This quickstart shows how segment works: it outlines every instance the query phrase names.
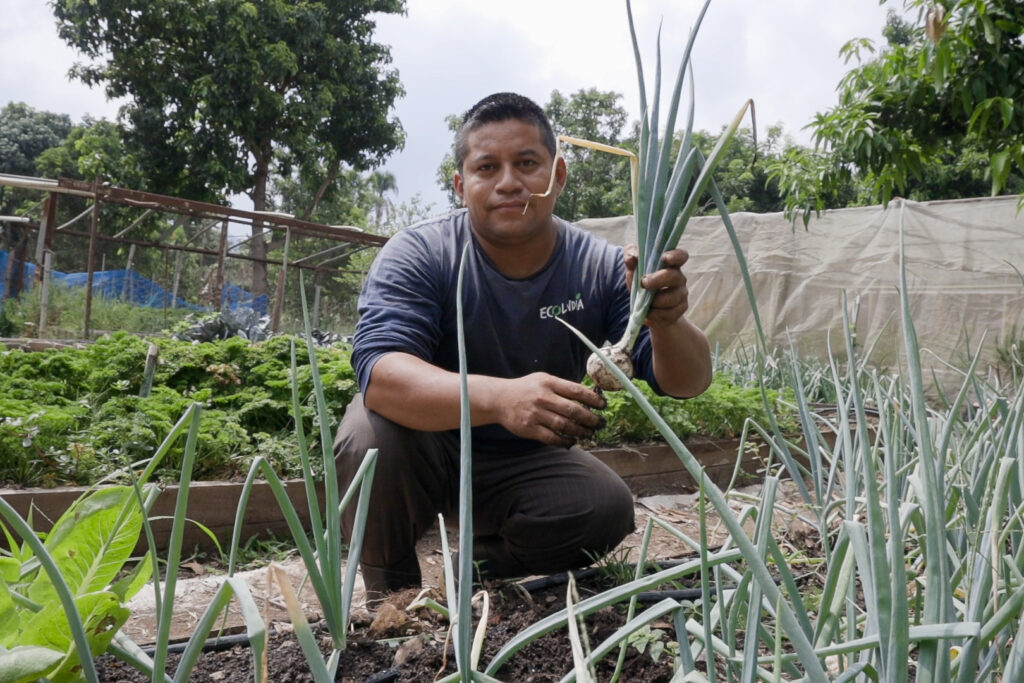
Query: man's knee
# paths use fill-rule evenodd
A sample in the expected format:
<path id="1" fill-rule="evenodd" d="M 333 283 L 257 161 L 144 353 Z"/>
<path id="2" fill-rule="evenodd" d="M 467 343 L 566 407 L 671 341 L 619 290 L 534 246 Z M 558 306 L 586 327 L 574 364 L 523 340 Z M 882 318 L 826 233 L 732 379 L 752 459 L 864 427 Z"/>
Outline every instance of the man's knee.
<path id="1" fill-rule="evenodd" d="M 611 550 L 616 546 L 629 534 L 635 530 L 633 496 L 627 485 L 616 476 L 617 484 L 608 486 L 605 496 L 595 505 L 595 512 L 587 519 L 588 537 L 583 553 L 592 560 Z"/>
<path id="2" fill-rule="evenodd" d="M 619 544 L 634 528 L 634 508 L 632 495 L 625 483 L 616 476 L 590 493 L 566 504 L 561 514 L 548 516 L 516 515 L 505 527 L 504 532 L 510 554 L 532 573 L 549 573 L 578 568 L 592 563 Z"/>
<path id="3" fill-rule="evenodd" d="M 351 485 L 368 450 L 376 448 L 377 452 L 363 551 L 364 562 L 386 569 L 405 560 L 414 550 L 415 543 L 436 521 L 438 512 L 445 511 L 454 486 L 448 452 L 451 448 L 440 435 L 415 431 L 394 423 L 365 408 L 358 394 L 349 405 L 339 427 L 334 446 L 339 485 L 344 490 Z M 342 514 L 342 525 L 346 538 L 350 538 L 355 518 L 355 505 L 353 501 Z"/>
<path id="4" fill-rule="evenodd" d="M 361 460 L 368 449 L 375 449 L 389 453 L 403 450 L 402 445 L 409 435 L 409 430 L 380 416 L 366 408 L 363 403 L 361 394 L 356 394 L 347 407 L 337 431 L 333 446 L 335 458 L 340 464 L 347 459 Z"/>

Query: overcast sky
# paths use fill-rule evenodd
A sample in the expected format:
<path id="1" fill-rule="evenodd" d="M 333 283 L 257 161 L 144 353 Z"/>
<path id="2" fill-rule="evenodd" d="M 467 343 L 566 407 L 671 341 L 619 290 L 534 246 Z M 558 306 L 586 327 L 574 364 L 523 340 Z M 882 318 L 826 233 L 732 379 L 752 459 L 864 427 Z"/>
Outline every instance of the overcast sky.
<path id="1" fill-rule="evenodd" d="M 401 202 L 417 193 L 441 210 L 445 200 L 434 179 L 436 169 L 451 143 L 444 119 L 447 114 L 461 113 L 487 93 L 514 90 L 545 104 L 555 88 L 565 95 L 591 87 L 623 94 L 622 103 L 635 120 L 639 111 L 635 68 L 623 0 L 408 0 L 406 16 L 380 16 L 376 38 L 389 46 L 406 93 L 396 112 L 407 134 L 406 148 L 392 157 L 384 168 L 395 175 Z M 850 67 L 837 54 L 843 43 L 856 36 L 880 41 L 887 7 L 900 5 L 893 2 L 880 6 L 878 0 L 713 0 L 697 40 L 693 61 L 696 83 L 696 127 L 717 132 L 749 97 L 755 101 L 759 128 L 778 122 L 800 143 L 810 141 L 802 129 L 815 114 L 836 104 L 835 86 Z M 52 15 L 44 0 L 5 0 L 0 32 L 0 107 L 10 101 L 23 101 L 35 108 L 67 114 L 78 122 L 84 114 L 114 119 L 118 105 L 106 101 L 102 92 L 69 80 L 66 73 L 78 57 L 57 38 Z M 633 10 L 648 76 L 653 76 L 655 40 L 661 21 L 664 68 L 671 81 L 701 3 L 697 0 L 634 0 Z"/>

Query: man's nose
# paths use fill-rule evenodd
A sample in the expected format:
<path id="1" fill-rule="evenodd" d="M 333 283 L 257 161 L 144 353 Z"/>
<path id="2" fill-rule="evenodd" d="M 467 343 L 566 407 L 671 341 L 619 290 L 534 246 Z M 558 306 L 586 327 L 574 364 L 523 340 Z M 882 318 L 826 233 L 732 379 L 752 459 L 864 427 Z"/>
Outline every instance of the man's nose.
<path id="1" fill-rule="evenodd" d="M 517 191 L 521 188 L 522 184 L 521 180 L 513 165 L 506 165 L 500 168 L 496 190 L 506 192 Z"/>

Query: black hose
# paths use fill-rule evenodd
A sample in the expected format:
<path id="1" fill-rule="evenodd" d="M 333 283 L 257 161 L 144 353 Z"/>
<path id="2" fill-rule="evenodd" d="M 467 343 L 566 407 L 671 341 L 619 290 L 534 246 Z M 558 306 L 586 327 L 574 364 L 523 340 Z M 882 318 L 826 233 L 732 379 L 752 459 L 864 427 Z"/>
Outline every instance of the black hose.
<path id="1" fill-rule="evenodd" d="M 543 590 L 568 583 L 568 572 L 564 572 L 541 577 L 518 583 L 529 592 Z M 590 578 L 608 571 L 601 567 L 591 567 L 586 569 L 571 571 L 572 575 L 576 581 Z M 673 567 L 691 561 L 692 557 L 688 559 L 674 559 L 646 563 L 651 567 L 656 566 L 662 569 Z M 636 570 L 637 563 L 628 563 L 621 566 Z"/>
<path id="2" fill-rule="evenodd" d="M 211 638 L 206 640 L 202 648 L 202 652 L 213 652 L 225 650 L 238 645 L 242 645 L 249 646 L 249 639 L 248 634 L 232 634 Z M 188 646 L 190 641 L 169 644 L 166 652 L 178 654 L 182 653 Z M 152 646 L 141 648 L 151 658 L 155 653 L 156 648 Z"/>
<path id="3" fill-rule="evenodd" d="M 652 591 L 645 591 L 635 595 L 639 604 L 653 604 L 668 598 L 679 600 L 694 600 L 702 597 L 702 588 L 691 588 L 689 589 L 672 589 Z M 545 576 L 518 584 L 530 593 L 567 584 L 569 572 Z M 648 566 L 652 568 L 649 573 L 657 566 L 658 571 L 683 564 L 692 560 L 693 559 L 676 559 L 653 562 L 648 562 Z M 606 569 L 599 567 L 592 567 L 571 572 L 575 580 L 586 579 L 598 574 L 604 573 Z M 622 565 L 635 570 L 637 566 L 636 562 Z M 713 592 L 717 592 L 716 586 L 712 583 L 709 588 Z M 777 578 L 773 581 L 778 585 L 781 581 Z"/>

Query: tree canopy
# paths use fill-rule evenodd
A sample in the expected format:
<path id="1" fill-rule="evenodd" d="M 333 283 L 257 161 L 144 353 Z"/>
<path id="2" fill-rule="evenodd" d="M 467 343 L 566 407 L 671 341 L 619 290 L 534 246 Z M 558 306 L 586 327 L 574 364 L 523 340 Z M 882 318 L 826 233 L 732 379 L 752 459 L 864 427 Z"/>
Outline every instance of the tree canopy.
<path id="1" fill-rule="evenodd" d="M 389 48 L 373 41 L 373 14 L 404 12 L 403 0 L 326 0 L 296 3 L 279 0 L 151 0 L 143 4 L 129 0 L 55 0 L 54 5 L 60 36 L 92 61 L 75 67 L 73 73 L 88 84 L 103 84 L 109 97 L 128 99 L 121 112 L 129 124 L 129 138 L 153 190 L 208 200 L 239 192 L 249 193 L 256 211 L 267 208 L 267 186 L 273 164 L 286 176 L 293 166 L 323 166 L 329 173 L 345 163 L 361 169 L 376 165 L 403 143 L 402 129 L 391 113 L 395 99 L 403 92 L 396 71 L 389 69 Z M 254 266 L 254 293 L 266 292 L 266 272 Z M 259 226 L 254 226 L 253 256 L 264 256 Z"/>
<path id="2" fill-rule="evenodd" d="M 0 110 L 0 173 L 34 176 L 36 172 L 36 161 L 42 152 L 61 143 L 71 130 L 72 126 L 71 118 L 66 115 L 37 110 L 22 102 L 10 102 Z"/>
<path id="3" fill-rule="evenodd" d="M 96 119 L 86 116 L 81 123 L 72 126 L 65 138 L 38 155 L 35 165 L 37 173 L 47 177 L 65 177 L 89 180 L 100 177 L 118 186 L 133 188 L 143 187 L 146 183 L 134 155 L 125 148 L 124 139 L 125 131 L 117 123 L 102 119 Z"/>
<path id="4" fill-rule="evenodd" d="M 885 203 L 896 193 L 924 198 L 952 198 L 977 193 L 983 184 L 993 195 L 1008 189 L 1019 192 L 1024 165 L 1024 5 L 1017 0 L 904 0 L 903 7 L 917 18 L 910 22 L 891 12 L 884 31 L 888 45 L 878 48 L 868 39 L 853 39 L 840 51 L 848 60 L 866 58 L 841 79 L 837 106 L 815 116 L 810 126 L 816 146 L 816 156 L 808 157 L 794 151 L 788 168 L 778 168 L 778 177 L 787 195 L 787 209 L 807 211 L 826 208 L 850 194 L 851 181 L 863 181 L 868 199 Z"/>
<path id="5" fill-rule="evenodd" d="M 631 214 L 632 208 L 630 189 L 629 163 L 627 158 L 572 145 L 563 144 L 560 150 L 567 163 L 567 183 L 556 204 L 555 213 L 569 220 Z M 621 94 L 590 89 L 578 91 L 567 97 L 554 90 L 545 108 L 556 135 L 566 135 L 618 147 L 636 148 L 636 141 L 627 136 L 628 113 L 620 104 Z"/>

